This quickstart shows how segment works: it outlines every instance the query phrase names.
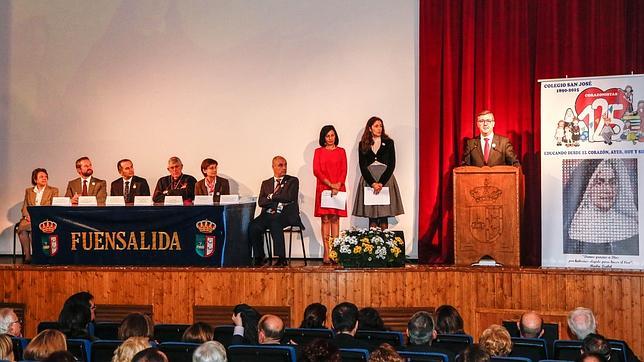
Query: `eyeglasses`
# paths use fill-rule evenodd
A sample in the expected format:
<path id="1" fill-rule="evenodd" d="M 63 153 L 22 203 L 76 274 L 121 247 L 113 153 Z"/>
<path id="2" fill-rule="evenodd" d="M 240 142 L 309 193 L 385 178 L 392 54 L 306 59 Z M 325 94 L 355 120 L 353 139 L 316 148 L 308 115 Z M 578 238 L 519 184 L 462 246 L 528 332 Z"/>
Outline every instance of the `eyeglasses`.
<path id="1" fill-rule="evenodd" d="M 494 123 L 494 120 L 480 119 L 476 121 L 480 124 L 489 123 Z"/>
<path id="2" fill-rule="evenodd" d="M 8 324 L 11 325 L 16 323 L 21 324 L 22 322 L 22 320 L 18 319 L 19 320 L 13 321 L 10 323 Z"/>

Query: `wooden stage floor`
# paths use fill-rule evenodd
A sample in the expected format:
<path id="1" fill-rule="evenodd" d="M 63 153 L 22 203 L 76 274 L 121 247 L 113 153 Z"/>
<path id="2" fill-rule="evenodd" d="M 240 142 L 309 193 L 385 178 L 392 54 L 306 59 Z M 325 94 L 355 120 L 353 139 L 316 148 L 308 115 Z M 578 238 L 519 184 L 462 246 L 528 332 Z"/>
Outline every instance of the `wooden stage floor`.
<path id="1" fill-rule="evenodd" d="M 443 304 L 451 304 L 458 308 L 464 319 L 466 332 L 476 337 L 490 324 L 518 318 L 523 311 L 532 310 L 541 313 L 546 321 L 559 323 L 561 338 L 567 338 L 566 314 L 577 306 L 590 307 L 597 315 L 598 332 L 610 338 L 625 339 L 638 355 L 644 354 L 644 272 L 524 268 L 484 268 L 416 265 L 389 269 L 346 269 L 316 265 L 304 267 L 302 262 L 295 262 L 291 268 L 229 268 L 89 267 L 76 266 L 54 267 L 4 264 L 0 265 L 0 303 L 19 303 L 24 305 L 26 336 L 34 336 L 38 321 L 56 320 L 64 299 L 77 291 L 89 291 L 96 297 L 97 319 L 102 305 L 107 313 L 108 306 L 124 311 L 144 307 L 151 312 L 156 323 L 192 323 L 197 315 L 200 320 L 211 310 L 224 311 L 224 319 L 235 304 L 243 303 L 279 310 L 290 326 L 298 325 L 308 303 L 321 302 L 330 309 L 341 301 L 351 301 L 360 307 L 369 306 L 389 311 L 398 311 L 399 317 L 408 318 L 419 307 L 430 309 Z M 116 313 L 111 317 L 122 318 Z"/>

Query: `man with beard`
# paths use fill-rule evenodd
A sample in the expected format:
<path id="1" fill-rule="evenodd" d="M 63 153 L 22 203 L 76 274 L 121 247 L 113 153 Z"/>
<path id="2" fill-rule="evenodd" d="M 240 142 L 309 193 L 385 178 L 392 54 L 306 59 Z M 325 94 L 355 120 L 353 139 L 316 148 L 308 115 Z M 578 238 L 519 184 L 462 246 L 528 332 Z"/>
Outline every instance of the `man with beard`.
<path id="1" fill-rule="evenodd" d="M 91 161 L 88 157 L 84 156 L 75 161 L 76 169 L 80 177 L 73 180 L 69 181 L 65 196 L 71 198 L 72 204 L 78 204 L 78 200 L 79 196 L 95 196 L 97 200 L 97 205 L 105 205 L 107 193 L 106 181 L 93 177 L 93 170 Z"/>

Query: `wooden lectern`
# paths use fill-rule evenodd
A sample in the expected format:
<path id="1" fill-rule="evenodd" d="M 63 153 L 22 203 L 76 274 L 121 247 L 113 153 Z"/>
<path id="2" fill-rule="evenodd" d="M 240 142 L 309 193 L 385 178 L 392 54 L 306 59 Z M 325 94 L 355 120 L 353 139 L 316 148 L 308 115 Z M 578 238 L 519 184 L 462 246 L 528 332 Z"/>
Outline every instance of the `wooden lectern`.
<path id="1" fill-rule="evenodd" d="M 497 262 L 507 266 L 520 266 L 520 235 L 521 175 L 519 167 L 507 166 L 483 167 L 463 166 L 455 168 L 453 172 L 454 194 L 454 229 L 455 265 L 469 265 L 478 261 L 483 255 L 489 255 Z"/>

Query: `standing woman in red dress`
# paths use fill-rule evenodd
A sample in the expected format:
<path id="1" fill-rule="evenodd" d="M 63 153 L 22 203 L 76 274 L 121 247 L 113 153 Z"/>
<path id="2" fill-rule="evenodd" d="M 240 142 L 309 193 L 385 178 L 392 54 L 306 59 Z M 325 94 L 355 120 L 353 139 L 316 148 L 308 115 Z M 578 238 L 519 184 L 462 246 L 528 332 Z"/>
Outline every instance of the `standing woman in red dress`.
<path id="1" fill-rule="evenodd" d="M 321 217 L 321 233 L 324 247 L 323 264 L 329 264 L 329 252 L 331 240 L 339 236 L 339 217 L 347 217 L 346 204 L 344 209 L 325 208 L 321 207 L 321 192 L 327 190 L 331 190 L 332 195 L 336 195 L 340 191 L 346 192 L 345 182 L 347 173 L 347 160 L 345 150 L 338 146 L 339 140 L 336 130 L 332 125 L 326 125 L 321 130 L 319 138 L 319 143 L 320 147 L 315 150 L 313 165 L 313 171 L 317 181 L 315 204 L 315 217 Z"/>

